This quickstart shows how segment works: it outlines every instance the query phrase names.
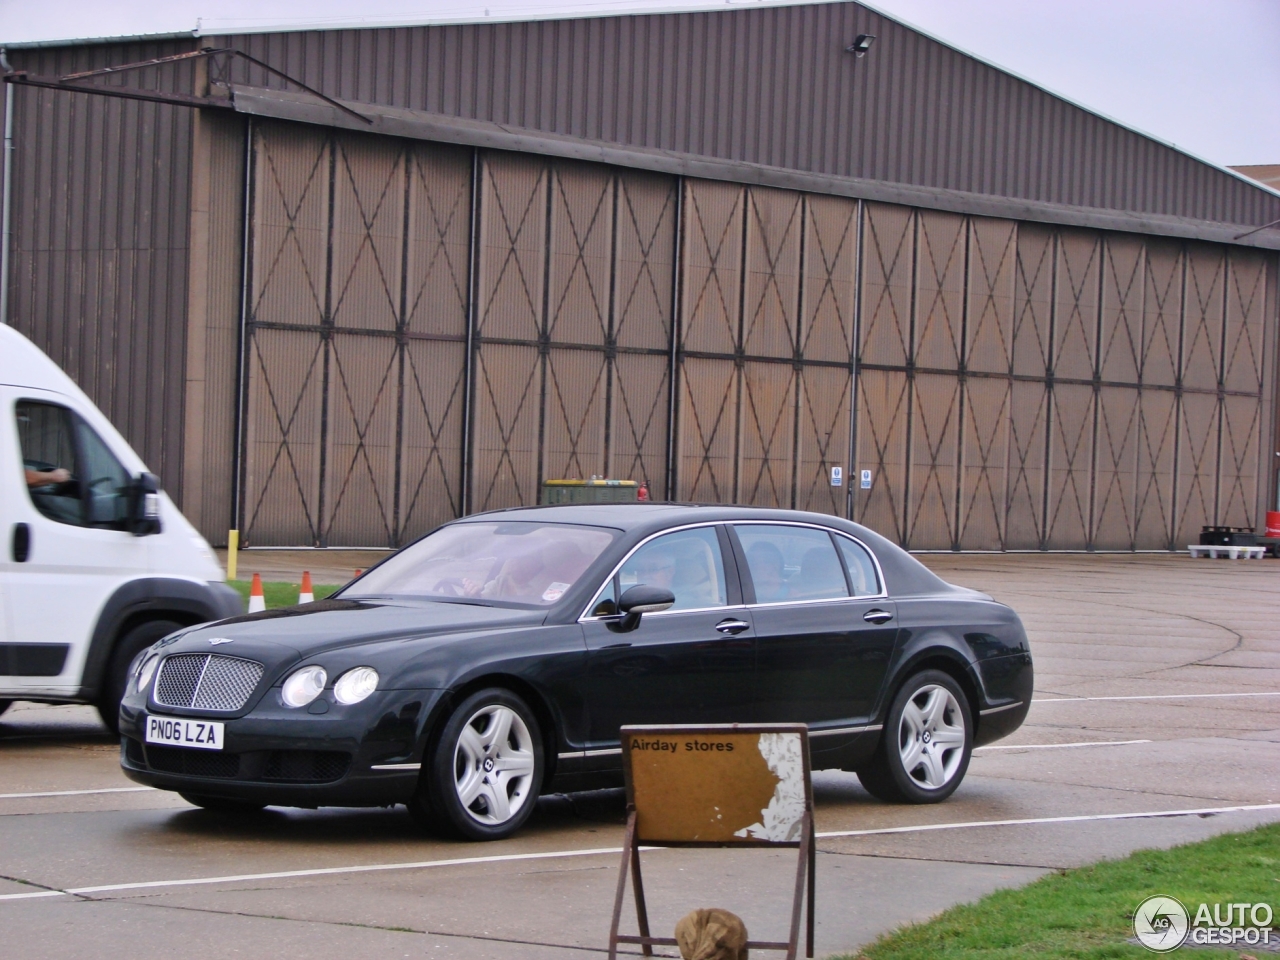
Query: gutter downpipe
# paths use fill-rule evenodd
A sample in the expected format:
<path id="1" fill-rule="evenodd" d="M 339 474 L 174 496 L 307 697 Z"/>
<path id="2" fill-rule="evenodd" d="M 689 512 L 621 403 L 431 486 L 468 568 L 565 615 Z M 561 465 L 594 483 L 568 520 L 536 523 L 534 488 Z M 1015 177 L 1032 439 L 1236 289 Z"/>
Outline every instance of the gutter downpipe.
<path id="1" fill-rule="evenodd" d="M 0 263 L 0 325 L 8 325 L 9 278 L 10 274 L 12 172 L 14 152 L 13 126 L 14 86 L 5 80 L 5 112 L 3 154 L 3 184 L 0 190 Z M 11 70 L 4 48 L 0 47 L 0 67 L 7 76 Z"/>

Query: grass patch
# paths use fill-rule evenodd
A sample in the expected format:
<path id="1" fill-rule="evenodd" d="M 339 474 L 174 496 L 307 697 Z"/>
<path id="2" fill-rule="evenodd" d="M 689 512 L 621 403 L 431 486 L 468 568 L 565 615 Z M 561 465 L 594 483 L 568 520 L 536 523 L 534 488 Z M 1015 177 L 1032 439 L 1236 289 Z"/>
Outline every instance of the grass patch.
<path id="1" fill-rule="evenodd" d="M 1143 899 L 1159 893 L 1177 897 L 1194 916 L 1199 904 L 1243 902 L 1272 904 L 1280 917 L 1280 823 L 1243 833 L 1231 834 L 1167 850 L 1143 850 L 1121 860 L 1108 861 L 1047 876 L 1023 888 L 999 891 L 971 904 L 955 907 L 926 923 L 908 926 L 884 936 L 855 956 L 862 960 L 1011 960 L 1032 956 L 1040 958 L 1150 958 L 1154 954 L 1125 940 L 1132 936 L 1132 913 Z M 1231 957 L 1258 952 L 1243 944 L 1234 949 L 1198 949 L 1177 955 L 1191 958 Z"/>
<path id="2" fill-rule="evenodd" d="M 298 583 L 279 582 L 269 582 L 263 581 L 263 590 L 266 607 L 270 609 L 295 605 L 298 599 L 300 586 Z M 339 589 L 341 585 L 325 585 L 315 584 L 313 588 L 314 598 L 318 600 L 325 599 Z M 252 581 L 236 580 L 227 582 L 239 593 L 247 605 Z"/>

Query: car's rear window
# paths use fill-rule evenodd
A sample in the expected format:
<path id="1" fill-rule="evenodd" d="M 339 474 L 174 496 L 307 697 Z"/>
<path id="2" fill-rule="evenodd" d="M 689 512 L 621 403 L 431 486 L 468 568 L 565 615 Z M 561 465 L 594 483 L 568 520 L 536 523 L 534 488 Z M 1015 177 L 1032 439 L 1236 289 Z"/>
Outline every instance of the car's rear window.
<path id="1" fill-rule="evenodd" d="M 458 523 L 446 526 L 380 564 L 341 595 L 347 598 L 362 596 L 410 597 L 550 607 L 565 595 L 620 532 L 614 529 L 569 524 L 510 521 Z"/>

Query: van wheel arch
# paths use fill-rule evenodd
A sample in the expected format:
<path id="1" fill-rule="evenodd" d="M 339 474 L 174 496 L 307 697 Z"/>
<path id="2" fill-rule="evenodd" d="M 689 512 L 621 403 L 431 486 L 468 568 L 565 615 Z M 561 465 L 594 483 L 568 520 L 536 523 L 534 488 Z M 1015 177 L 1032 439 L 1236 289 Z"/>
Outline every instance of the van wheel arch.
<path id="1" fill-rule="evenodd" d="M 104 724 L 113 734 L 118 733 L 120 703 L 128 684 L 129 669 L 134 660 L 152 644 L 185 625 L 174 620 L 160 617 L 149 617 L 133 621 L 132 625 L 120 635 L 114 645 L 95 705 Z"/>
<path id="2" fill-rule="evenodd" d="M 78 700 L 93 703 L 99 699 L 107 672 L 120 640 L 139 625 L 153 620 L 169 620 L 182 627 L 244 613 L 242 602 L 232 589 L 224 585 L 160 577 L 149 577 L 130 581 L 120 586 L 103 606 L 91 636 L 80 682 Z"/>

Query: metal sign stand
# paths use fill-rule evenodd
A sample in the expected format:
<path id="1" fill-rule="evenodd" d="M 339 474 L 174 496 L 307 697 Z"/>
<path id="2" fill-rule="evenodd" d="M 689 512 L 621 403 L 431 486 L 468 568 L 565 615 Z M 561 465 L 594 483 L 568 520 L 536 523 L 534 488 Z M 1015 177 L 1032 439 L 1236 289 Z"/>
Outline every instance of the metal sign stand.
<path id="1" fill-rule="evenodd" d="M 721 725 L 694 727 L 624 727 L 622 731 L 624 765 L 627 793 L 627 824 L 612 916 L 608 960 L 616 960 L 619 944 L 640 944 L 644 957 L 652 956 L 652 945 L 677 946 L 675 938 L 652 936 L 650 931 L 641 868 L 640 847 L 730 847 L 797 848 L 798 856 L 789 940 L 784 942 L 748 940 L 747 949 L 786 951 L 786 960 L 794 960 L 798 957 L 802 902 L 806 907 L 806 958 L 814 957 L 816 849 L 807 726 L 802 725 L 759 724 L 755 725 Z M 766 733 L 794 733 L 800 735 L 803 756 L 804 808 L 799 824 L 799 840 L 736 839 L 728 840 L 677 839 L 644 836 L 640 825 L 642 809 L 638 808 L 629 745 L 632 736 L 714 736 L 726 734 L 747 735 Z M 619 932 L 628 873 L 631 877 L 639 935 L 623 934 Z M 726 791 L 735 790 L 736 784 L 724 783 Z"/>

